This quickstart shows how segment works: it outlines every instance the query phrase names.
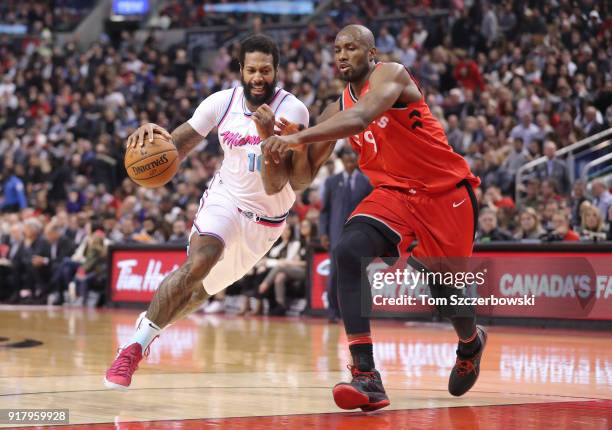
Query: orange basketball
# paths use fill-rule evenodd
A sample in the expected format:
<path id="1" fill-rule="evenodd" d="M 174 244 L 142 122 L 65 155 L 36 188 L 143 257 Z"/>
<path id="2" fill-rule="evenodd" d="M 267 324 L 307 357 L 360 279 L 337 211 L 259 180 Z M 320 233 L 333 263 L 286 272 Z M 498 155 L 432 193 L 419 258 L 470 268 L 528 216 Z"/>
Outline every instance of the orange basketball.
<path id="1" fill-rule="evenodd" d="M 155 188 L 163 186 L 173 178 L 177 171 L 179 166 L 178 151 L 172 142 L 160 134 L 155 133 L 153 141 L 148 141 L 148 136 L 146 137 L 144 146 L 136 145 L 136 148 L 129 148 L 126 152 L 124 160 L 124 165 L 128 174 L 133 181 L 144 187 L 151 188 Z"/>

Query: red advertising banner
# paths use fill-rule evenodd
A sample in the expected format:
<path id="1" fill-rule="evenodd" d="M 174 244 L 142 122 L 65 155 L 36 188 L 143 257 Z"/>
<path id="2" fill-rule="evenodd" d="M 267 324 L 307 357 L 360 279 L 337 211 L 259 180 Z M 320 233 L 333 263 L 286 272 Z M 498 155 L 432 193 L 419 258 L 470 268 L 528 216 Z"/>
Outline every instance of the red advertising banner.
<path id="1" fill-rule="evenodd" d="M 330 263 L 329 254 L 321 252 L 319 253 L 313 253 L 310 268 L 311 268 L 310 297 L 310 308 L 314 310 L 323 310 L 327 308 L 327 300 L 326 291 L 330 267 Z"/>
<path id="2" fill-rule="evenodd" d="M 507 252 L 483 253 L 476 253 L 476 257 L 493 263 L 488 264 L 490 281 L 481 295 L 492 295 L 499 298 L 533 297 L 533 305 L 519 306 L 481 306 L 477 309 L 478 314 L 495 317 L 526 317 L 601 320 L 612 320 L 612 256 L 607 253 L 577 253 L 573 254 L 554 252 L 527 252 L 515 253 Z"/>
<path id="3" fill-rule="evenodd" d="M 110 301 L 115 302 L 149 302 L 152 298 L 159 285 L 166 275 L 175 270 L 187 259 L 185 248 L 131 248 L 119 249 L 111 249 L 110 262 L 111 271 L 110 276 Z"/>
<path id="4" fill-rule="evenodd" d="M 469 259 L 470 273 L 484 273 L 484 282 L 476 287 L 473 299 L 478 315 L 492 317 L 546 318 L 598 320 L 612 320 L 612 252 L 528 252 L 512 251 L 477 252 Z M 390 314 L 415 315 L 431 312 L 432 307 L 427 303 L 429 289 L 424 282 L 409 284 L 394 281 L 386 282 L 378 290 L 372 281 L 372 274 L 379 271 L 377 281 L 385 279 L 386 274 L 391 275 L 401 264 L 389 268 L 383 263 L 374 262 L 368 269 L 373 299 L 372 311 L 376 317 Z M 326 253 L 314 253 L 312 262 L 310 305 L 312 310 L 324 310 L 326 303 L 326 289 L 329 260 Z M 403 298 L 402 304 L 390 299 Z M 403 266 L 404 270 L 406 258 L 402 258 Z M 418 275 L 418 271 L 410 270 L 413 274 Z"/>

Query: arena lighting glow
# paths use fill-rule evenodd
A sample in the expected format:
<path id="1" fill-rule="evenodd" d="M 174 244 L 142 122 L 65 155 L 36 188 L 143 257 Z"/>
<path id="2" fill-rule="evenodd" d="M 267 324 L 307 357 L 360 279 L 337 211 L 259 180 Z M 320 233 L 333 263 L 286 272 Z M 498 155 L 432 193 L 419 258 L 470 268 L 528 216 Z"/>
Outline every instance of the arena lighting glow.
<path id="1" fill-rule="evenodd" d="M 207 12 L 230 13 L 258 13 L 282 15 L 306 15 L 314 13 L 314 3 L 311 1 L 264 1 L 260 2 L 231 3 L 217 4 L 205 4 L 203 9 Z"/>
<path id="2" fill-rule="evenodd" d="M 143 15 L 149 12 L 149 0 L 113 0 L 112 7 L 112 11 L 114 15 Z"/>
<path id="3" fill-rule="evenodd" d="M 6 34 L 19 35 L 26 34 L 27 32 L 27 26 L 20 24 L 6 24 L 2 23 L 1 25 L 0 23 L 0 34 Z"/>

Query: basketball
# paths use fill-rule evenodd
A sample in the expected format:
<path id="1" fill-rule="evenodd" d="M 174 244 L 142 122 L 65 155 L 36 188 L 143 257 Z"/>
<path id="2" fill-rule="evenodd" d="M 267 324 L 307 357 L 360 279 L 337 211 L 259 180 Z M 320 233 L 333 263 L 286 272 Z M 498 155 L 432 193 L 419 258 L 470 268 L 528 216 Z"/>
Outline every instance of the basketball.
<path id="1" fill-rule="evenodd" d="M 126 152 L 124 160 L 124 164 L 129 177 L 135 182 L 141 186 L 149 188 L 157 188 L 162 186 L 169 182 L 174 176 L 178 169 L 179 163 L 177 150 L 172 142 L 160 134 L 155 133 L 153 141 L 149 141 L 146 137 L 144 146 L 137 145 L 135 148 L 129 148 Z"/>

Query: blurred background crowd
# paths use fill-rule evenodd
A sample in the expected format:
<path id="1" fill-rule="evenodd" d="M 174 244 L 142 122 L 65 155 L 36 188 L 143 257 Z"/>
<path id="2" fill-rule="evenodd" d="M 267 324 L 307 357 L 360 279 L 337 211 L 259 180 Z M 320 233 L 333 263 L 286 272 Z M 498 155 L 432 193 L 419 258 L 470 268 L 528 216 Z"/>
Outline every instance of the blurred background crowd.
<path id="1" fill-rule="evenodd" d="M 6 1 L 0 5 L 0 23 L 26 25 L 30 37 L 16 39 L 0 33 L 0 302 L 99 304 L 104 300 L 107 246 L 120 243 L 166 243 L 185 245 L 201 195 L 223 158 L 215 131 L 192 153 L 170 185 L 155 190 L 140 188 L 127 178 L 123 163 L 125 138 L 141 123 L 154 122 L 171 131 L 189 118 L 201 100 L 216 91 L 240 85 L 237 40 L 219 48 L 204 66 L 190 59 L 184 45 L 161 51 L 155 31 L 142 41 L 126 30 L 114 38 L 104 36 L 83 51 L 74 41 L 58 44 L 53 33 L 75 26 L 95 2 Z M 445 128 L 452 149 L 464 156 L 483 183 L 477 194 L 481 207 L 476 241 L 612 241 L 612 185 L 604 179 L 587 184 L 572 178 L 565 160 L 557 157 L 556 151 L 612 126 L 612 22 L 608 2 L 591 0 L 515 1 L 362 1 L 335 2 L 334 8 L 291 38 L 279 41 L 282 53 L 277 83 L 306 103 L 313 124 L 326 105 L 337 98 L 343 87 L 333 64 L 333 40 L 338 30 L 348 23 L 362 23 L 374 30 L 380 61 L 397 61 L 407 66 L 425 93 L 429 107 Z M 334 227 L 329 219 L 331 211 L 346 212 L 355 202 L 334 202 L 329 191 L 340 175 L 350 182 L 356 161 L 344 141 L 339 141 L 335 153 L 310 188 L 299 195 L 282 239 L 252 273 L 227 291 L 244 297 L 237 311 L 261 313 L 263 303 L 270 303 L 269 313 L 284 314 L 291 299 L 303 297 L 307 251 L 310 246 L 329 247 Z M 202 1 L 169 1 L 149 22 L 159 27 L 226 25 L 244 17 L 206 13 Z M 415 7 L 429 12 L 446 7 L 446 14 L 386 21 L 379 16 L 401 13 Z M 522 165 L 543 155 L 549 159 L 516 186 L 516 174 Z M 253 31 L 259 31 L 275 19 L 249 15 Z M 223 310 L 221 299 L 208 304 L 209 312 Z"/>

